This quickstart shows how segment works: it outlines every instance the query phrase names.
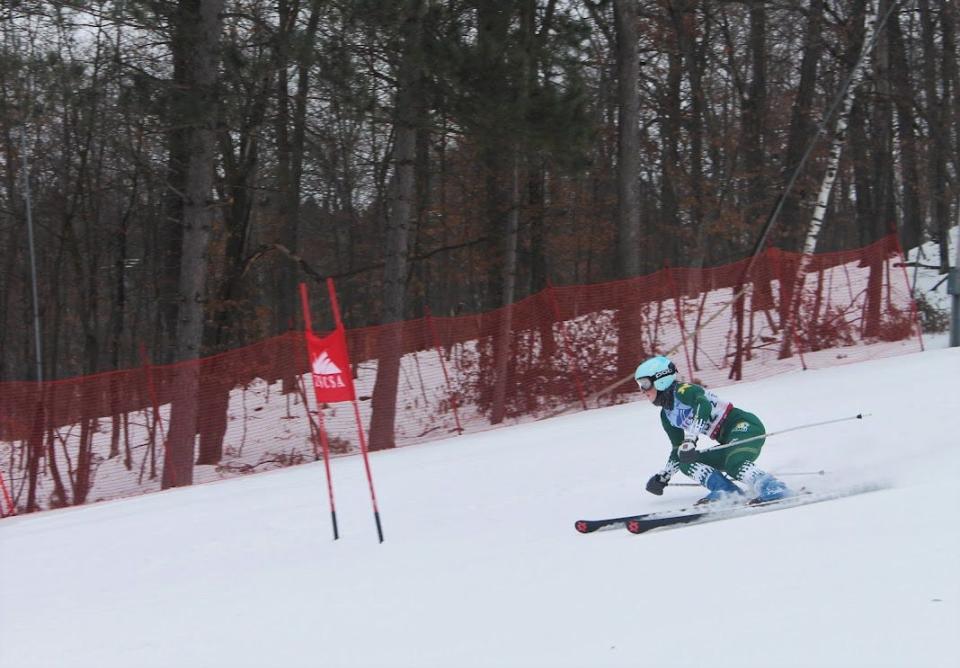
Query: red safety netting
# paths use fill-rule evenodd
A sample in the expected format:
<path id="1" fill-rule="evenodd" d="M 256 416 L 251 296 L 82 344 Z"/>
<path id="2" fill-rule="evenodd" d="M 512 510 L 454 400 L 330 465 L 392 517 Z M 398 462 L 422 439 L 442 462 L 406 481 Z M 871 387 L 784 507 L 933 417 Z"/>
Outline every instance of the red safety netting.
<path id="1" fill-rule="evenodd" d="M 652 275 L 596 285 L 552 287 L 507 308 L 473 316 L 424 318 L 383 326 L 346 331 L 362 420 L 369 429 L 378 365 L 396 365 L 395 418 L 388 433 L 372 428 L 370 448 L 401 446 L 548 416 L 564 409 L 590 407 L 631 400 L 635 385 L 627 383 L 611 388 L 649 354 L 670 352 L 684 376 L 714 387 L 804 368 L 817 368 L 921 350 L 922 340 L 897 241 L 893 235 L 864 249 L 814 256 L 796 293 L 799 256 L 771 248 L 753 265 L 752 280 L 740 287 L 747 262 L 707 269 L 666 268 Z M 303 335 L 295 332 L 195 362 L 160 367 L 146 363 L 140 368 L 45 383 L 0 382 L 0 511 L 5 515 L 136 495 L 161 489 L 172 406 L 179 401 L 195 406 L 197 435 L 190 483 L 206 482 L 316 460 L 319 448 L 318 423 Z M 359 449 L 352 405 L 344 403 L 322 407 L 324 422 L 334 454 L 353 454 Z M 795 319 L 788 306 L 790 294 L 801 295 Z M 741 288 L 745 297 L 730 305 Z"/>

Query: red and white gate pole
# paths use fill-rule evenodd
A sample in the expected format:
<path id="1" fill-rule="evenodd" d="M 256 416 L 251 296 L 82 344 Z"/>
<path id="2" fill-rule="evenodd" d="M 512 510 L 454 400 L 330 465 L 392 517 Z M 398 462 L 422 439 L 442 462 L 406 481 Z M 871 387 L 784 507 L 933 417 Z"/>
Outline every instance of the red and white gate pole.
<path id="1" fill-rule="evenodd" d="M 329 444 L 323 418 L 322 402 L 317 397 L 317 413 L 322 452 L 326 475 L 328 494 L 334 540 L 339 539 L 338 527 L 329 458 Z M 312 363 L 310 356 L 310 338 L 313 334 L 307 289 L 305 283 L 300 283 L 300 291 L 305 328 L 306 343 L 308 354 L 308 362 Z M 314 387 L 316 393 L 316 383 Z"/>
<path id="2" fill-rule="evenodd" d="M 363 428 L 351 375 L 348 368 L 347 377 L 351 393 L 361 450 L 365 468 L 379 542 L 384 540 L 381 521 L 371 471 L 365 434 Z M 334 285 L 333 279 L 328 277 L 327 285 L 337 330 L 340 333 L 346 350 L 346 338 Z"/>

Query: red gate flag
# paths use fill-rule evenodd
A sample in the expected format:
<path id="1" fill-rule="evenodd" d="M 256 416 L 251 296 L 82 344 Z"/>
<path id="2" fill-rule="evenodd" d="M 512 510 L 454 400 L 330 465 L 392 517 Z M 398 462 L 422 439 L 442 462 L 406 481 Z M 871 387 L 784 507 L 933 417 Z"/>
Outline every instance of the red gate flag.
<path id="1" fill-rule="evenodd" d="M 311 332 L 306 332 L 313 382 L 316 398 L 319 403 L 330 403 L 356 400 L 352 380 L 344 330 L 338 327 L 333 333 L 321 339 Z"/>

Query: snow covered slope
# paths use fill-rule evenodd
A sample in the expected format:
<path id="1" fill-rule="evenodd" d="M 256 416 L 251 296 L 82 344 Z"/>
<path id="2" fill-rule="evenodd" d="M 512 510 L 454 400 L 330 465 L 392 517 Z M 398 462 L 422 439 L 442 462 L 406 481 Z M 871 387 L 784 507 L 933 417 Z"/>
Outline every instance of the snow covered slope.
<path id="1" fill-rule="evenodd" d="M 794 509 L 640 536 L 622 531 L 583 536 L 572 529 L 575 518 L 670 508 L 697 498 L 698 489 L 677 486 L 658 499 L 642 491 L 647 478 L 662 466 L 669 448 L 653 406 L 636 403 L 381 453 L 371 458 L 386 540 L 378 544 L 361 460 L 355 456 L 332 462 L 342 539 L 332 539 L 322 463 L 239 479 L 0 522 L 0 664 L 3 668 L 278 667 L 418 667 L 779 666 L 958 666 L 954 637 L 960 627 L 960 439 L 957 428 L 960 349 L 937 348 L 924 353 L 817 371 L 799 372 L 724 389 L 721 395 L 761 416 L 770 431 L 864 412 L 869 419 L 785 434 L 769 440 L 759 463 L 781 474 L 826 470 L 826 474 L 783 478 L 818 490 L 878 479 L 893 485 L 887 490 Z"/>

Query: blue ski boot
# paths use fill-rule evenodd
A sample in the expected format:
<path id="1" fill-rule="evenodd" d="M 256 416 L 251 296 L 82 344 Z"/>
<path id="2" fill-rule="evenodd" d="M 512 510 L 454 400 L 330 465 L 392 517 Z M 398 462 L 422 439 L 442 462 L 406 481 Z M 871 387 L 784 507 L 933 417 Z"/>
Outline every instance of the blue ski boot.
<path id="1" fill-rule="evenodd" d="M 793 495 L 787 485 L 772 475 L 758 468 L 752 461 L 747 461 L 739 468 L 737 479 L 747 484 L 752 491 L 754 497 L 750 502 L 755 504 L 779 500 Z"/>
<path id="2" fill-rule="evenodd" d="M 763 503 L 783 499 L 792 494 L 786 484 L 769 474 L 767 474 L 754 481 L 756 496 L 753 500 L 754 503 Z"/>
<path id="3" fill-rule="evenodd" d="M 743 496 L 743 491 L 719 471 L 703 464 L 693 464 L 691 472 L 701 485 L 710 490 L 709 494 L 697 501 L 696 505 L 712 503 L 736 496 Z"/>

